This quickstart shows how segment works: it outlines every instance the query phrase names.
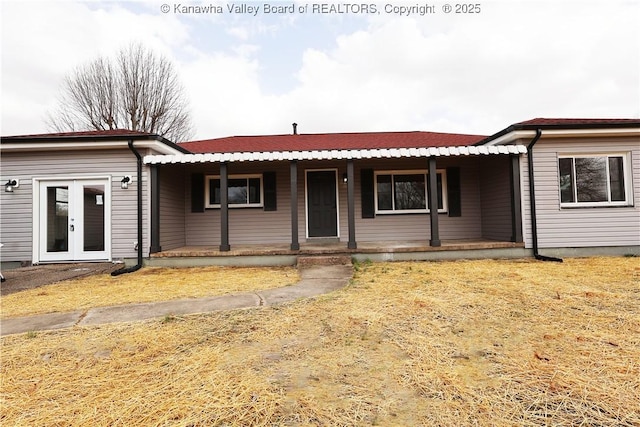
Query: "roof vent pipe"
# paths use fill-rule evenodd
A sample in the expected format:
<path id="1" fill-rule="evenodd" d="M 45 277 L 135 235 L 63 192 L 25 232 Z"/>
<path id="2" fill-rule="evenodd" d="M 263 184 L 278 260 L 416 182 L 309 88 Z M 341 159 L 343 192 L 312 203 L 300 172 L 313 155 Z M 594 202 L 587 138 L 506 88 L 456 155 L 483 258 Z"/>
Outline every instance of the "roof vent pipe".
<path id="1" fill-rule="evenodd" d="M 297 135 L 297 128 L 298 124 L 296 123 L 294 123 L 292 124 L 293 128 L 293 135 Z"/>

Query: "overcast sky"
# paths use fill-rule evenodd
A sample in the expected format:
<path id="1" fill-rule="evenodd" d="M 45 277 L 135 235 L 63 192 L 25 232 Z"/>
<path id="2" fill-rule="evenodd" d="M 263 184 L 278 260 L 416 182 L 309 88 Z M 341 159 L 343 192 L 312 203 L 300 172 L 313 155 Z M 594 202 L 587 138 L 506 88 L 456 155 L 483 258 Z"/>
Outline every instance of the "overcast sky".
<path id="1" fill-rule="evenodd" d="M 0 2 L 2 36 L 1 135 L 46 133 L 45 116 L 55 106 L 63 78 L 76 67 L 101 55 L 109 55 L 136 40 L 173 59 L 190 100 L 196 140 L 239 135 L 291 133 L 291 123 L 297 122 L 301 133 L 426 130 L 457 133 L 492 134 L 511 124 L 537 117 L 592 118 L 640 118 L 640 4 L 637 0 L 559 1 L 478 1 L 479 13 L 456 13 L 456 3 L 443 1 L 435 3 L 373 1 L 374 8 L 345 7 L 346 2 L 239 1 L 232 4 L 259 7 L 257 15 L 228 10 L 232 2 L 210 1 L 4 1 Z M 397 6 L 432 5 L 427 14 L 398 15 Z M 222 6 L 222 13 L 200 13 L 185 6 Z M 314 13 L 316 4 L 337 13 Z M 273 6 L 288 6 L 281 13 L 273 11 Z"/>

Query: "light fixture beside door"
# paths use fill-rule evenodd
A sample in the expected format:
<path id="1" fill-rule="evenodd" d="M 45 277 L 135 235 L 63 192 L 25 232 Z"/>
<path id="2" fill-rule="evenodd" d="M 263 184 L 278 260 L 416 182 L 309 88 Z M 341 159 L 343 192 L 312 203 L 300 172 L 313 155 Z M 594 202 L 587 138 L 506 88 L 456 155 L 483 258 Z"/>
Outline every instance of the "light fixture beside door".
<path id="1" fill-rule="evenodd" d="M 132 179 L 131 176 L 124 176 L 121 181 L 121 188 L 124 189 L 128 189 L 128 186 Z"/>
<path id="2" fill-rule="evenodd" d="M 5 192 L 12 193 L 15 191 L 13 190 L 19 187 L 19 180 L 15 179 L 10 179 L 6 182 L 5 187 Z"/>

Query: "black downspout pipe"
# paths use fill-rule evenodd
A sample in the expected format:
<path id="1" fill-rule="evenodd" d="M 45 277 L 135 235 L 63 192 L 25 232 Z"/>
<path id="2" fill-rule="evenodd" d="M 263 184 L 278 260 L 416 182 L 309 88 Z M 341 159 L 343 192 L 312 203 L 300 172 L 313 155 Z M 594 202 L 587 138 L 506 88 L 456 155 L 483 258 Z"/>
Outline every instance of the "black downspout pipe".
<path id="1" fill-rule="evenodd" d="M 527 147 L 528 173 L 529 183 L 530 203 L 531 219 L 532 235 L 534 256 L 536 260 L 544 261 L 563 262 L 561 258 L 550 257 L 539 254 L 538 247 L 538 240 L 535 197 L 535 186 L 533 164 L 533 147 L 541 137 L 542 133 L 542 129 L 537 129 L 536 134 L 534 138 Z"/>
<path id="2" fill-rule="evenodd" d="M 142 213 L 142 157 L 134 146 L 134 141 L 130 140 L 128 143 L 129 149 L 133 152 L 137 159 L 137 242 L 137 264 L 133 266 L 122 268 L 111 273 L 112 276 L 117 276 L 122 274 L 134 272 L 143 267 L 143 236 Z"/>

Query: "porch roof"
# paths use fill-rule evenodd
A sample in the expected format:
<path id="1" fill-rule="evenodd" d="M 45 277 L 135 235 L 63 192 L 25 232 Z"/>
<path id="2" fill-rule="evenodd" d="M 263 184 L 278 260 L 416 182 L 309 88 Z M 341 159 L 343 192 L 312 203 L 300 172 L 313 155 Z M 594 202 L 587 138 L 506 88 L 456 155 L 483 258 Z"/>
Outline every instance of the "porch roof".
<path id="1" fill-rule="evenodd" d="M 515 154 L 525 154 L 527 150 L 525 145 L 500 145 L 498 146 L 460 146 L 438 147 L 363 149 L 349 149 L 286 151 L 229 152 L 168 155 L 148 155 L 144 157 L 144 164 L 182 164 L 191 163 L 271 161 L 304 160 L 321 160 L 364 159 L 425 157 L 457 156 Z"/>

